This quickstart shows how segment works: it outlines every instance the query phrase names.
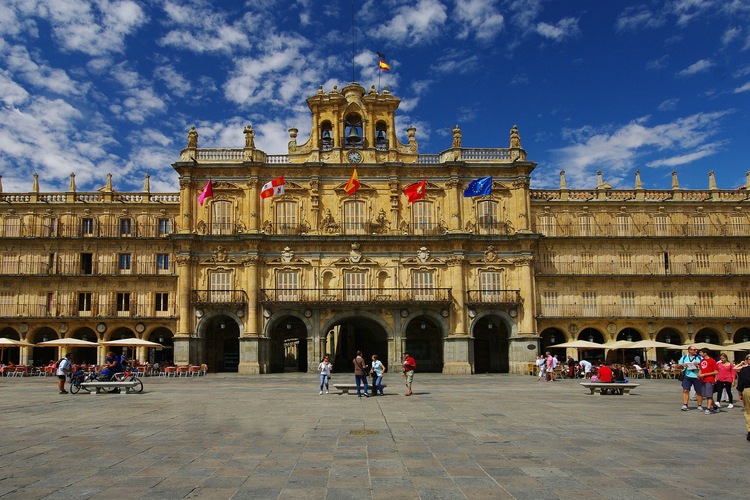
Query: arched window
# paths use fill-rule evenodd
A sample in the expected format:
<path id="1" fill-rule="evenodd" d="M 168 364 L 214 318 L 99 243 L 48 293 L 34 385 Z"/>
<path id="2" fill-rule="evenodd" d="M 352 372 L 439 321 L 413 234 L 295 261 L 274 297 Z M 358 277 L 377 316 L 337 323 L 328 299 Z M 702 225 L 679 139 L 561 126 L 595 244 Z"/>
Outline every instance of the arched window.
<path id="1" fill-rule="evenodd" d="M 344 234 L 366 234 L 365 212 L 366 210 L 365 202 L 360 200 L 355 201 L 346 201 L 344 204 Z"/>
<path id="2" fill-rule="evenodd" d="M 362 127 L 362 119 L 360 115 L 356 113 L 351 113 L 346 116 L 344 133 L 345 133 L 344 143 L 346 148 L 363 148 L 362 140 L 363 142 Z"/>
<path id="3" fill-rule="evenodd" d="M 233 233 L 232 212 L 232 203 L 228 201 L 219 201 L 211 203 L 211 234 L 218 235 L 227 235 Z"/>
<path id="4" fill-rule="evenodd" d="M 388 150 L 387 127 L 386 123 L 380 120 L 376 125 L 375 142 L 375 146 L 376 150 L 384 151 Z"/>
<path id="5" fill-rule="evenodd" d="M 320 126 L 320 147 L 321 151 L 328 151 L 332 150 L 334 143 L 333 137 L 332 126 L 330 121 L 323 121 Z"/>

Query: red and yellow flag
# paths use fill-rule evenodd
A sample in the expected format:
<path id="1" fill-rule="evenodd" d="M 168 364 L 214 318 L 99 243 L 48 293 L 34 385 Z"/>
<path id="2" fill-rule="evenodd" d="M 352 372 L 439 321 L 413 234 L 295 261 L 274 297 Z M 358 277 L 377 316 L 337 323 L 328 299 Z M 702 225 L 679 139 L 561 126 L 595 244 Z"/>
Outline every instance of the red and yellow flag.
<path id="1" fill-rule="evenodd" d="M 344 189 L 348 195 L 354 194 L 360 187 L 360 183 L 358 180 L 358 176 L 356 168 L 355 168 L 349 180 Z"/>
<path id="2" fill-rule="evenodd" d="M 385 71 L 390 71 L 390 67 L 388 63 L 385 61 L 386 57 L 383 53 L 377 52 L 377 54 L 379 57 L 379 69 Z"/>

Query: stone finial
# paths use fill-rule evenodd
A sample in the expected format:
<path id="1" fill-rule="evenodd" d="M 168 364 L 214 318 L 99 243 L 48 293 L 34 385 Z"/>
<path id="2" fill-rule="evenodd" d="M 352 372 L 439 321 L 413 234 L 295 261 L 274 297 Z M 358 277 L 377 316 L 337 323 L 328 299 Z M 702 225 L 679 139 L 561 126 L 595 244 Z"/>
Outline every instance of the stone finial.
<path id="1" fill-rule="evenodd" d="M 198 134 L 194 126 L 193 125 L 188 133 L 188 139 L 187 148 L 197 148 L 198 146 Z"/>
<path id="2" fill-rule="evenodd" d="M 0 193 L 2 193 L 2 175 L 0 175 Z M 749 173 L 750 175 L 750 172 L 748 172 Z"/>
<path id="3" fill-rule="evenodd" d="M 601 170 L 597 171 L 597 189 L 610 189 L 613 187 L 608 183 L 604 181 L 603 180 L 603 173 Z"/>
<path id="4" fill-rule="evenodd" d="M 110 173 L 108 173 L 106 177 L 105 191 L 107 192 L 111 192 L 113 191 L 112 186 L 112 174 Z"/>
<path id="5" fill-rule="evenodd" d="M 416 143 L 416 130 L 417 130 L 414 126 L 410 126 L 407 130 L 408 140 L 409 144 Z"/>
<path id="6" fill-rule="evenodd" d="M 70 175 L 69 192 L 76 192 L 75 175 L 76 174 L 72 173 Z"/>
<path id="7" fill-rule="evenodd" d="M 149 193 L 150 193 L 150 174 L 145 174 L 145 179 L 143 189 L 144 192 Z"/>
<path id="8" fill-rule="evenodd" d="M 672 190 L 679 189 L 679 184 L 678 180 L 677 171 L 673 171 L 672 174 Z"/>
<path id="9" fill-rule="evenodd" d="M 325 92 L 322 85 L 319 85 L 319 87 L 317 93 L 318 95 L 322 95 L 326 93 Z"/>
<path id="10" fill-rule="evenodd" d="M 750 189 L 750 171 L 746 171 L 746 182 L 745 187 L 746 189 Z M 2 187 L 0 182 L 0 192 L 2 192 Z M 1 180 L 1 175 L 0 178 Z"/>
<path id="11" fill-rule="evenodd" d="M 243 130 L 245 137 L 245 148 L 255 148 L 254 141 L 254 137 L 255 133 L 251 125 L 249 123 Z"/>
<path id="12" fill-rule="evenodd" d="M 33 176 L 32 192 L 37 193 L 39 193 L 39 186 L 38 177 L 38 173 L 34 173 Z"/>
<path id="13" fill-rule="evenodd" d="M 521 142 L 519 133 L 517 125 L 514 125 L 510 131 L 510 148 L 521 148 Z"/>
<path id="14" fill-rule="evenodd" d="M 565 172 L 566 171 L 562 170 L 560 172 L 560 190 L 567 189 L 565 176 Z"/>
<path id="15" fill-rule="evenodd" d="M 635 174 L 635 189 L 643 189 L 643 188 L 640 175 L 640 171 L 636 169 Z"/>
<path id="16" fill-rule="evenodd" d="M 452 130 L 453 136 L 452 148 L 461 148 L 462 146 L 462 134 L 460 129 L 458 125 L 456 125 L 454 129 Z"/>
<path id="17" fill-rule="evenodd" d="M 713 170 L 709 172 L 709 190 L 716 190 L 718 189 L 716 184 L 715 173 Z"/>

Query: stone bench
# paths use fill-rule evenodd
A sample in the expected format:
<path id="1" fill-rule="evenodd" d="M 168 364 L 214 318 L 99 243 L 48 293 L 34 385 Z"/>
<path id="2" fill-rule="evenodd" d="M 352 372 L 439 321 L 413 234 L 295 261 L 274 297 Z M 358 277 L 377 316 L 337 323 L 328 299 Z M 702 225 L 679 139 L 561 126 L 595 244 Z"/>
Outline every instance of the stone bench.
<path id="1" fill-rule="evenodd" d="M 129 394 L 132 393 L 136 393 L 135 387 L 139 385 L 138 381 L 90 381 L 86 382 L 82 382 L 81 387 L 88 390 L 95 389 L 95 391 L 91 394 L 109 393 L 109 390 L 114 389 L 125 389 L 125 393 Z"/>
<path id="2" fill-rule="evenodd" d="M 334 388 L 340 391 L 344 394 L 349 394 L 349 391 L 356 391 L 356 383 L 338 383 L 333 385 Z M 372 390 L 372 385 L 368 383 L 368 389 Z M 382 388 L 387 388 L 387 384 L 382 384 Z"/>
<path id="3" fill-rule="evenodd" d="M 629 394 L 632 389 L 636 388 L 642 384 L 630 383 L 613 383 L 591 382 L 581 382 L 580 384 L 591 391 L 590 394 L 601 393 L 602 389 L 611 390 L 615 390 L 614 393 L 620 395 Z"/>

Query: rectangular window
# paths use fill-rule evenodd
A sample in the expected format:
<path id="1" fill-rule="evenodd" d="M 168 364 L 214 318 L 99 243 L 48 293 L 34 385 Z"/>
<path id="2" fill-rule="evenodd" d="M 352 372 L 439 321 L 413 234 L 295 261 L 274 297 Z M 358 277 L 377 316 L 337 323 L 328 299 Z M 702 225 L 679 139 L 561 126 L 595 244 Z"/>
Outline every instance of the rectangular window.
<path id="1" fill-rule="evenodd" d="M 708 236 L 708 231 L 707 216 L 694 216 L 693 219 L 693 227 L 692 236 Z"/>
<path id="2" fill-rule="evenodd" d="M 674 293 L 670 291 L 659 292 L 658 296 L 659 300 L 660 315 L 667 317 L 675 317 L 676 313 L 674 305 Z"/>
<path id="3" fill-rule="evenodd" d="M 579 217 L 579 236 L 592 236 L 592 231 L 593 221 L 591 216 L 586 215 Z"/>
<path id="4" fill-rule="evenodd" d="M 87 237 L 94 236 L 94 218 L 83 218 L 81 221 L 81 232 L 82 236 Z"/>
<path id="5" fill-rule="evenodd" d="M 700 270 L 705 271 L 710 268 L 710 258 L 709 253 L 696 253 L 695 260 L 696 268 Z"/>
<path id="6" fill-rule="evenodd" d="M 745 308 L 750 307 L 750 291 L 742 291 L 738 292 L 738 305 Z"/>
<path id="7" fill-rule="evenodd" d="M 598 316 L 597 292 L 593 291 L 587 291 L 583 293 L 583 316 Z"/>
<path id="8" fill-rule="evenodd" d="M 746 224 L 745 225 L 745 220 L 743 216 L 731 216 L 731 235 L 740 236 L 744 236 L 748 234 L 748 228 Z"/>
<path id="9" fill-rule="evenodd" d="M 543 252 L 540 256 L 540 264 L 542 273 L 555 273 L 557 270 L 557 255 L 553 252 Z"/>
<path id="10" fill-rule="evenodd" d="M 617 232 L 618 236 L 632 236 L 632 219 L 628 216 L 623 215 L 621 216 L 617 216 Z"/>
<path id="11" fill-rule="evenodd" d="M 556 236 L 556 227 L 555 218 L 551 215 L 543 215 L 540 219 L 541 229 L 541 233 L 547 236 Z"/>
<path id="12" fill-rule="evenodd" d="M 344 203 L 344 230 L 345 234 L 366 234 L 365 217 L 365 203 L 362 201 L 350 201 Z"/>
<path id="13" fill-rule="evenodd" d="M 129 274 L 131 270 L 131 254 L 127 253 L 119 253 L 118 256 L 118 269 L 121 274 Z"/>
<path id="14" fill-rule="evenodd" d="M 493 201 L 482 201 L 477 204 L 477 227 L 479 231 L 479 234 L 497 234 L 499 227 L 498 203 Z"/>
<path id="15" fill-rule="evenodd" d="M 413 283 L 413 293 L 414 300 L 435 300 L 435 292 L 434 271 L 415 271 L 412 277 Z"/>
<path id="16" fill-rule="evenodd" d="M 132 220 L 129 218 L 121 218 L 120 221 L 120 225 L 119 232 L 121 237 L 128 237 L 132 236 Z"/>
<path id="17" fill-rule="evenodd" d="M 218 235 L 229 235 L 233 233 L 232 203 L 227 201 L 218 201 L 211 203 L 211 234 Z"/>
<path id="18" fill-rule="evenodd" d="M 594 257 L 593 253 L 586 252 L 580 254 L 581 270 L 582 274 L 591 274 L 595 273 Z"/>
<path id="19" fill-rule="evenodd" d="M 636 306 L 635 291 L 622 291 L 620 295 L 621 315 L 631 317 L 636 316 Z"/>
<path id="20" fill-rule="evenodd" d="M 19 274 L 20 272 L 19 267 L 20 265 L 18 256 L 14 254 L 3 254 L 0 260 L 0 274 Z"/>
<path id="21" fill-rule="evenodd" d="M 299 298 L 299 288 L 298 271 L 282 271 L 277 273 L 276 277 L 277 299 L 281 301 L 297 301 Z"/>
<path id="22" fill-rule="evenodd" d="M 655 236 L 669 236 L 669 218 L 666 216 L 654 216 L 654 230 Z"/>
<path id="23" fill-rule="evenodd" d="M 166 218 L 159 218 L 157 224 L 158 236 L 166 236 L 172 233 L 171 220 Z"/>
<path id="24" fill-rule="evenodd" d="M 231 298 L 232 280 L 232 276 L 230 272 L 210 272 L 209 295 L 210 293 L 209 301 L 212 303 L 229 303 Z"/>
<path id="25" fill-rule="evenodd" d="M 277 202 L 275 207 L 276 229 L 276 234 L 296 234 L 298 227 L 297 204 L 296 202 L 289 201 Z"/>
<path id="26" fill-rule="evenodd" d="M 12 217 L 4 219 L 4 236 L 9 237 L 20 237 L 20 228 L 21 226 L 19 217 Z"/>
<path id="27" fill-rule="evenodd" d="M 43 220 L 43 232 L 42 237 L 56 237 L 58 232 L 58 219 L 54 217 L 45 217 Z"/>
<path id="28" fill-rule="evenodd" d="M 169 254 L 157 254 L 156 256 L 157 274 L 164 274 L 170 272 L 170 263 Z"/>
<path id="29" fill-rule="evenodd" d="M 554 291 L 546 291 L 542 293 L 542 312 L 543 316 L 550 317 L 557 317 L 560 313 L 559 309 L 558 296 L 558 292 Z"/>
<path id="30" fill-rule="evenodd" d="M 503 287 L 502 278 L 502 273 L 497 271 L 486 271 L 480 273 L 480 291 L 481 295 L 480 300 L 483 302 L 500 302 L 502 299 L 502 291 Z"/>
<path id="31" fill-rule="evenodd" d="M 5 292 L 0 292 L 0 316 L 16 316 L 17 312 L 15 304 L 16 304 L 16 293 L 7 291 Z"/>
<path id="32" fill-rule="evenodd" d="M 698 305 L 702 307 L 713 307 L 714 303 L 714 292 L 710 291 L 703 291 L 698 293 Z"/>
<path id="33" fill-rule="evenodd" d="M 49 316 L 53 315 L 54 311 L 55 303 L 55 296 L 54 292 L 47 292 L 46 299 L 46 312 L 48 316 Z"/>
<path id="34" fill-rule="evenodd" d="M 82 292 L 78 294 L 78 316 L 91 316 L 92 310 L 92 292 Z"/>
<path id="35" fill-rule="evenodd" d="M 354 301 L 362 301 L 367 300 L 366 291 L 367 286 L 366 279 L 366 272 L 360 271 L 344 272 L 345 284 L 345 300 Z"/>
<path id="36" fill-rule="evenodd" d="M 418 202 L 412 203 L 412 214 L 413 234 L 434 234 L 435 230 L 435 225 L 434 208 L 432 203 L 420 201 Z"/>
<path id="37" fill-rule="evenodd" d="M 156 316 L 167 316 L 169 313 L 169 293 L 165 292 L 156 292 L 155 295 L 155 308 Z"/>
<path id="38" fill-rule="evenodd" d="M 89 253 L 81 253 L 80 256 L 80 272 L 85 275 L 89 275 L 93 274 L 93 254 Z"/>
<path id="39" fill-rule="evenodd" d="M 627 274 L 633 273 L 633 257 L 631 253 L 623 252 L 619 254 L 619 272 Z"/>
<path id="40" fill-rule="evenodd" d="M 734 256 L 734 272 L 746 274 L 750 271 L 750 259 L 748 259 L 748 252 L 737 252 Z"/>
<path id="41" fill-rule="evenodd" d="M 117 292 L 116 297 L 117 304 L 116 304 L 118 316 L 128 316 L 130 311 L 130 292 Z"/>

